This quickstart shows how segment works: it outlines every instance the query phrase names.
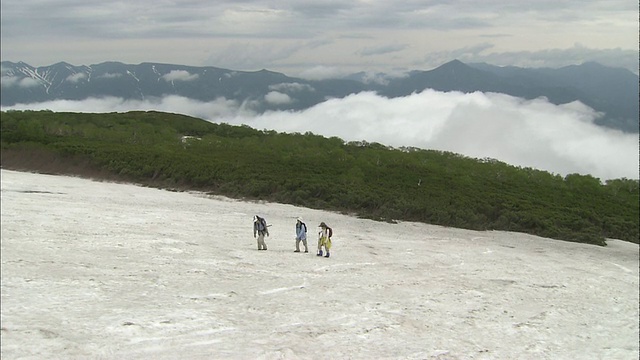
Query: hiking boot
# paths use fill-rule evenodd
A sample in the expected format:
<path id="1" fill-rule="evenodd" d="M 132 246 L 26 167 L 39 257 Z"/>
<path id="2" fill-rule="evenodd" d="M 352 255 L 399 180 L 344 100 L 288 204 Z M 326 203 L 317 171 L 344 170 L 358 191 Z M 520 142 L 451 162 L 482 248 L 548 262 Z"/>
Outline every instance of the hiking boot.
<path id="1" fill-rule="evenodd" d="M 296 253 L 301 251 L 299 250 L 294 250 L 295 253 L 296 251 Z"/>
<path id="2" fill-rule="evenodd" d="M 308 253 L 310 251 L 306 250 L 305 249 L 304 253 Z"/>
<path id="3" fill-rule="evenodd" d="M 330 256 L 329 252 L 327 252 L 325 256 L 327 258 L 331 257 Z"/>
<path id="4" fill-rule="evenodd" d="M 323 256 L 323 253 L 321 249 L 317 254 L 317 256 Z"/>

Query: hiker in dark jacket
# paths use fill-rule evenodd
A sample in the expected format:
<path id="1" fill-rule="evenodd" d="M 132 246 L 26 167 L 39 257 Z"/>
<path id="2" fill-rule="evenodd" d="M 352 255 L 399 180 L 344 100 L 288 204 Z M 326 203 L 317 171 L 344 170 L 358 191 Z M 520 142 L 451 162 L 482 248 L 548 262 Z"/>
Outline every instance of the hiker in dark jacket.
<path id="1" fill-rule="evenodd" d="M 302 218 L 298 216 L 296 224 L 296 250 L 293 252 L 300 252 L 300 242 L 302 242 L 306 251 L 303 252 L 308 253 L 307 238 L 306 234 L 307 232 L 306 224 L 304 223 Z"/>
<path id="2" fill-rule="evenodd" d="M 268 227 L 265 219 L 256 215 L 255 215 L 253 219 L 253 229 L 254 237 L 255 239 L 257 234 L 257 240 L 258 250 L 267 250 L 267 246 L 264 240 L 265 235 L 269 237 Z"/>

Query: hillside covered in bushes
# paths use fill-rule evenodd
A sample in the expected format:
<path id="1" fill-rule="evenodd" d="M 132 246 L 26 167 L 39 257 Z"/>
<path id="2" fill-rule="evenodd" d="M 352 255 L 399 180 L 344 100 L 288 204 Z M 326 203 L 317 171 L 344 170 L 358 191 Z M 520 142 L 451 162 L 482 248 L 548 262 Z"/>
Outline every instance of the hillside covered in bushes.
<path id="1" fill-rule="evenodd" d="M 155 112 L 137 112 L 102 114 L 11 111 L 1 113 L 1 164 L 2 168 L 84 176 L 92 178 L 132 182 L 148 186 L 178 190 L 195 190 L 247 200 L 264 200 L 347 213 L 383 221 L 407 220 L 468 229 L 517 231 L 557 239 L 601 245 L 605 245 L 605 237 L 639 243 L 639 180 L 625 179 L 608 180 L 604 184 L 593 176 L 573 174 L 564 177 L 533 169 L 516 167 L 491 159 L 478 160 L 447 152 L 408 148 L 391 148 L 377 143 L 347 142 L 335 137 L 327 138 L 309 133 L 288 134 L 216 123 L 180 115 Z"/>

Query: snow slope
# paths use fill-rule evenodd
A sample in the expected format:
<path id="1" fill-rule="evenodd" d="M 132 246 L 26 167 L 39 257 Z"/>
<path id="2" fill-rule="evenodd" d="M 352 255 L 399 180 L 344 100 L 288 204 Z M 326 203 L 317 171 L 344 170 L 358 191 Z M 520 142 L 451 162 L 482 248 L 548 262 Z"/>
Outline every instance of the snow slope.
<path id="1" fill-rule="evenodd" d="M 124 184 L 97 182 L 79 178 L 33 174 L 1 170 L 1 285 L 2 359 L 522 359 L 638 359 L 639 254 L 637 245 L 611 239 L 607 248 L 571 243 L 515 233 L 469 231 L 408 222 L 390 224 L 281 204 L 243 202 L 196 193 L 178 193 Z M 295 218 L 302 215 L 309 228 L 310 243 L 315 244 L 317 226 L 322 220 L 334 228 L 332 258 L 315 257 L 313 244 L 309 254 L 294 253 Z M 271 225 L 267 251 L 258 251 L 252 232 L 252 215 L 263 215 Z"/>

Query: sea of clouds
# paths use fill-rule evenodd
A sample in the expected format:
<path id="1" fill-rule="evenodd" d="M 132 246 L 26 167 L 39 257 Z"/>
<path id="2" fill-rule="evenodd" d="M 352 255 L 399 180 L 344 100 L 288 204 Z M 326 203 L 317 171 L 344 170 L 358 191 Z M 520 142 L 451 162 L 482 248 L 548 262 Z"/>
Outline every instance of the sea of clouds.
<path id="1" fill-rule="evenodd" d="M 172 96 L 142 101 L 125 100 L 118 98 L 95 98 L 79 101 L 60 100 L 2 108 L 2 110 L 41 110 L 105 113 L 138 110 L 148 111 L 152 110 L 189 115 L 215 122 L 237 125 L 244 124 L 257 129 L 265 129 L 291 133 L 296 132 L 338 137 L 346 141 L 360 141 L 375 142 L 395 147 L 407 146 L 455 152 L 472 158 L 492 158 L 517 166 L 535 168 L 564 176 L 571 173 L 586 174 L 605 180 L 617 178 L 638 179 L 639 153 L 638 134 L 630 134 L 593 124 L 601 114 L 578 102 L 556 106 L 543 98 L 527 100 L 502 94 L 425 91 L 404 97 L 387 98 L 372 92 L 365 92 L 341 98 L 329 99 L 313 107 L 299 111 L 273 111 L 260 114 L 251 110 L 256 103 L 243 103 L 222 98 L 207 103 L 177 96 Z M 274 94 L 270 94 L 263 101 L 273 101 Z"/>

